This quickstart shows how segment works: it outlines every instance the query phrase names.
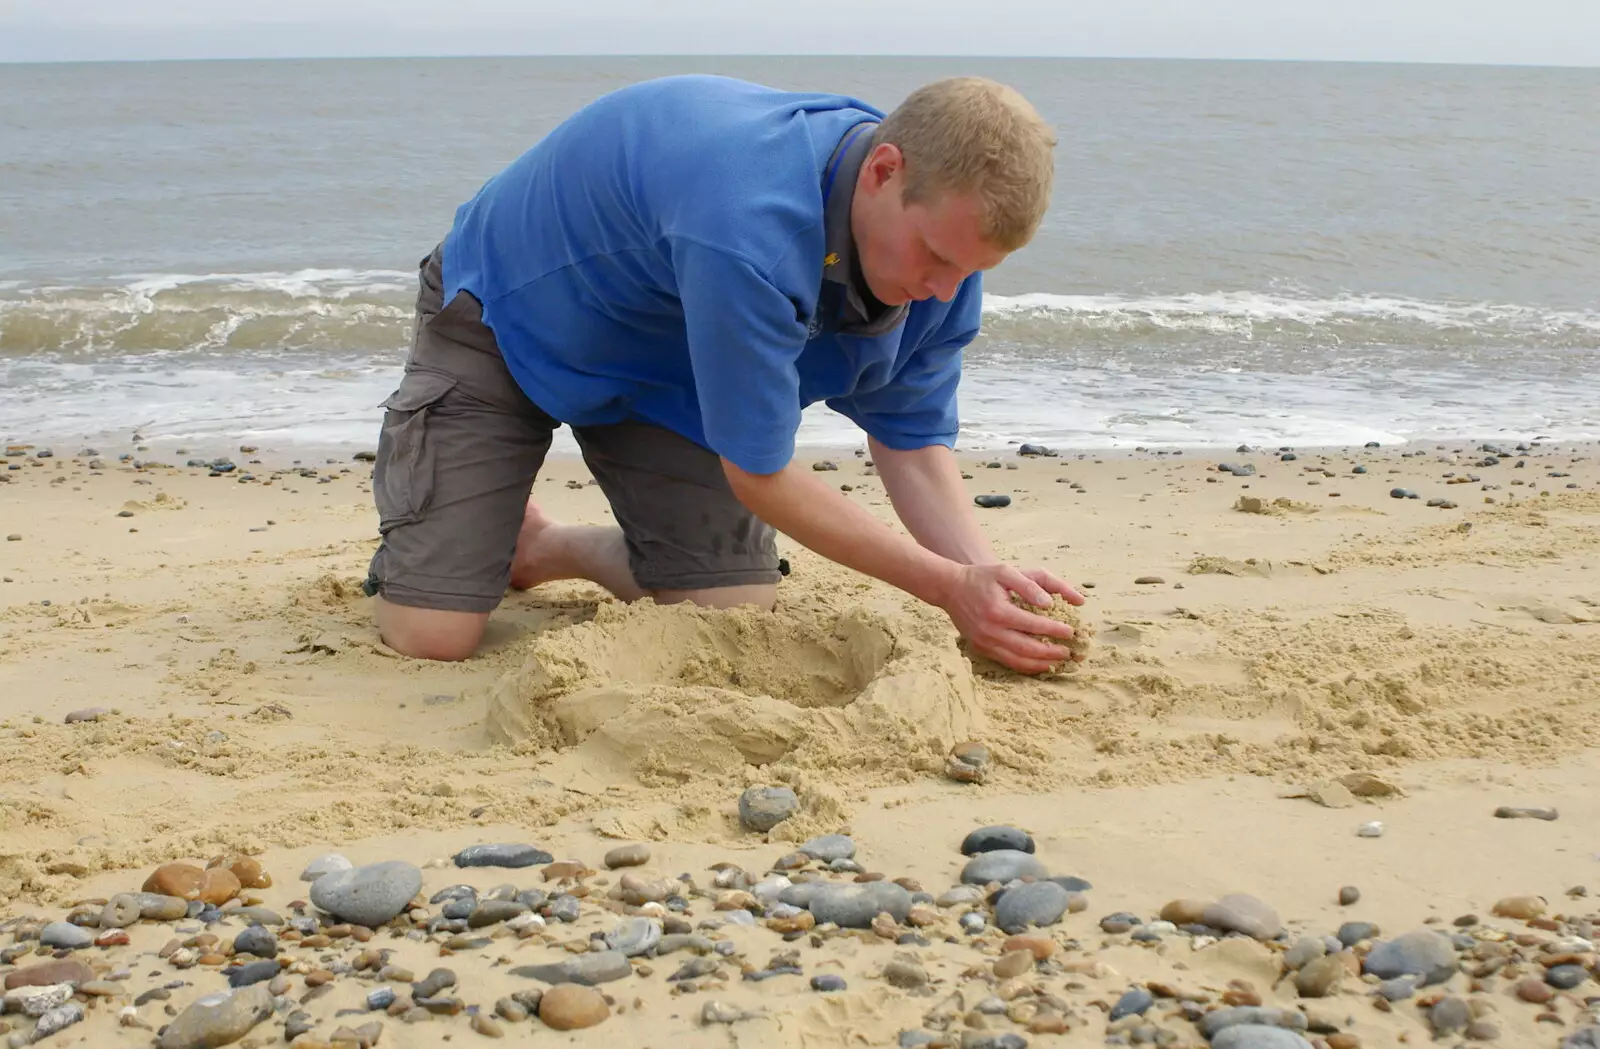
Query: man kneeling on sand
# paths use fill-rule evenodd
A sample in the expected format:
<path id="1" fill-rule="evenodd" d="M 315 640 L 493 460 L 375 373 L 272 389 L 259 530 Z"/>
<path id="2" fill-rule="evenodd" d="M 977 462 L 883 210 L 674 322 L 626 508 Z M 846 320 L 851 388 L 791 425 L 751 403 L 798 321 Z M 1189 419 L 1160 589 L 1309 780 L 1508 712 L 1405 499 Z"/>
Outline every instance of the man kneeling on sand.
<path id="1" fill-rule="evenodd" d="M 1053 132 L 1015 90 L 975 77 L 926 84 L 888 115 L 853 97 L 781 91 L 733 79 L 683 75 L 632 85 L 591 102 L 488 182 L 458 210 L 447 237 L 421 264 L 415 337 L 400 384 L 385 406 L 373 484 L 382 537 L 367 582 L 384 642 L 405 655 L 445 661 L 469 657 L 505 591 L 563 579 L 590 579 L 623 600 L 773 607 L 780 573 L 775 530 L 833 561 L 886 582 L 942 609 L 975 650 L 1022 672 L 1038 672 L 1067 658 L 1065 650 L 1033 635 L 1070 638 L 1070 626 L 1012 604 L 1012 592 L 1038 606 L 1085 599 L 1048 571 L 1003 564 L 981 534 L 953 452 L 962 351 L 980 329 L 981 275 L 1031 239 L 1048 205 L 1053 177 Z M 802 408 L 819 400 L 859 425 L 907 538 L 793 460 Z M 587 464 L 612 507 L 618 527 L 561 525 L 540 510 L 528 494 L 561 423 L 571 426 Z"/>

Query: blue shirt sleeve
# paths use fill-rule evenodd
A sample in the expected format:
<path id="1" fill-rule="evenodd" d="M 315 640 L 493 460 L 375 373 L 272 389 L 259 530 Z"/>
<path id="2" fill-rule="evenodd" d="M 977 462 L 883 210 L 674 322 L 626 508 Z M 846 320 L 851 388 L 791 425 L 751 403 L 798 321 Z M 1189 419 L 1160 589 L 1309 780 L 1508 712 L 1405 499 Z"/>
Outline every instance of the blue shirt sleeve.
<path id="1" fill-rule="evenodd" d="M 959 432 L 957 389 L 961 375 L 963 350 L 980 331 L 982 302 L 981 273 L 967 278 L 939 324 L 926 333 L 888 384 L 873 391 L 829 400 L 828 406 L 854 421 L 868 434 L 894 450 L 911 450 L 935 444 L 953 447 Z"/>
<path id="2" fill-rule="evenodd" d="M 686 322 L 688 349 L 706 445 L 720 456 L 753 475 L 780 471 L 792 459 L 801 418 L 799 377 L 796 362 L 806 345 L 808 311 L 748 262 L 728 252 L 680 239 L 672 244 L 673 263 Z"/>

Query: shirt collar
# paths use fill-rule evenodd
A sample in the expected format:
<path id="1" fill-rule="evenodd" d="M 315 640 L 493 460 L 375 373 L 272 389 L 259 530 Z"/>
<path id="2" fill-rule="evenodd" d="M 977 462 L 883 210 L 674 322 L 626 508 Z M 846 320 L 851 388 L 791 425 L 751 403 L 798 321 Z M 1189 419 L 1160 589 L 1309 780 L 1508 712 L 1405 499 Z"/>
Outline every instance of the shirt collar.
<path id="1" fill-rule="evenodd" d="M 854 126 L 845 133 L 826 166 L 824 177 L 824 209 L 825 255 L 823 262 L 823 279 L 844 286 L 844 305 L 836 331 L 845 334 L 878 336 L 898 326 L 907 314 L 907 304 L 884 308 L 875 316 L 869 316 L 868 307 L 857 287 L 856 254 L 851 228 L 851 209 L 855 187 L 861 166 L 870 150 L 876 121 L 868 121 Z"/>

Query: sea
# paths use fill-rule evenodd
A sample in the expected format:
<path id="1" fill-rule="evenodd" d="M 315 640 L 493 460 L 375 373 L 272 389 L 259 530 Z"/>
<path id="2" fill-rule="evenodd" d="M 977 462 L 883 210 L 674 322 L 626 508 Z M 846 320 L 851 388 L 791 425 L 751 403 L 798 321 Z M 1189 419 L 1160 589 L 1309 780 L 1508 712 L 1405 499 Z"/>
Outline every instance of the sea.
<path id="1" fill-rule="evenodd" d="M 1458 439 L 1600 439 L 1600 69 L 1208 61 L 765 57 L 481 58 L 0 65 L 0 439 L 58 443 L 140 441 L 156 446 L 371 447 L 409 342 L 418 261 L 445 235 L 457 204 L 581 105 L 629 82 L 681 72 L 717 73 L 784 87 L 848 93 L 888 110 L 922 82 L 959 73 L 991 76 L 1022 90 L 1058 132 L 1057 176 L 1051 208 L 1035 240 L 985 277 L 985 329 L 966 354 L 960 400 L 962 449 L 998 449 L 1023 440 L 1066 448 L 1389 445 Z M 843 448 L 863 439 L 845 419 L 816 405 L 805 413 L 801 444 Z"/>

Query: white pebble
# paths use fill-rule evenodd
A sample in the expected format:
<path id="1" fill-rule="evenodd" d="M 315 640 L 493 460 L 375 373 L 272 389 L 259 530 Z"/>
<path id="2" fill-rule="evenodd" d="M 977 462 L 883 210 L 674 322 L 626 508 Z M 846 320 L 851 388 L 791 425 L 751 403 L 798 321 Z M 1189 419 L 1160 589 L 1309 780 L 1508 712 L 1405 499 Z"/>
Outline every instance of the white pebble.
<path id="1" fill-rule="evenodd" d="M 1366 838 L 1376 838 L 1381 836 L 1384 832 L 1384 824 L 1380 821 L 1370 821 L 1363 824 L 1359 827 L 1357 832 L 1358 836 Z"/>

